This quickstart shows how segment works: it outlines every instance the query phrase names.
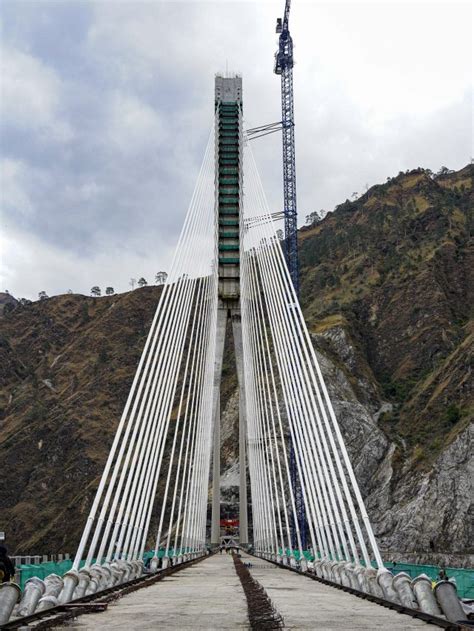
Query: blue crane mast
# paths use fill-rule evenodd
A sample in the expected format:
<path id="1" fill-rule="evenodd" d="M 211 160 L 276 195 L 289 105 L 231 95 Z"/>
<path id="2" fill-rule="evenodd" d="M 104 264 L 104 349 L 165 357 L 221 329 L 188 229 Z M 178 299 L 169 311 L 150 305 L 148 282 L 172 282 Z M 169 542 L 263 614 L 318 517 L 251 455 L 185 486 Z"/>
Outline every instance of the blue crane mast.
<path id="1" fill-rule="evenodd" d="M 291 0 L 286 0 L 284 17 L 277 19 L 276 32 L 280 34 L 278 50 L 275 55 L 275 65 L 274 72 L 281 77 L 282 138 L 283 150 L 283 182 L 284 204 L 285 248 L 288 267 L 297 295 L 299 295 L 297 228 L 296 168 L 295 163 L 294 109 L 293 78 L 293 42 L 289 30 L 289 19 Z"/>
<path id="2" fill-rule="evenodd" d="M 284 204 L 283 208 L 285 235 L 285 254 L 290 275 L 296 294 L 299 300 L 299 280 L 297 230 L 297 211 L 294 116 L 293 69 L 294 64 L 293 53 L 293 42 L 289 29 L 289 21 L 291 0 L 286 0 L 283 18 L 277 18 L 276 31 L 279 35 L 279 46 L 275 56 L 275 63 L 274 72 L 281 77 L 282 140 L 283 156 L 283 182 Z M 300 529 L 302 548 L 306 549 L 306 527 L 305 508 L 302 493 L 302 489 L 297 470 L 296 456 L 293 444 L 290 445 L 290 464 L 291 482 L 294 492 L 298 524 Z M 292 547 L 297 549 L 297 541 L 294 523 L 292 533 Z"/>

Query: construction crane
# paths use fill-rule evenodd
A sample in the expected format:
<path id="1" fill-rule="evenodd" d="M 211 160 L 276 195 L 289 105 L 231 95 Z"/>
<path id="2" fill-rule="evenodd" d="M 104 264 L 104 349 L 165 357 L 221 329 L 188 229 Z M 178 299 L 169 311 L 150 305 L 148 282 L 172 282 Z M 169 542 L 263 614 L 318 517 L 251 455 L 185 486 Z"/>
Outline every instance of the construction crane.
<path id="1" fill-rule="evenodd" d="M 294 110 L 293 79 L 293 43 L 289 29 L 289 20 L 291 0 L 286 0 L 285 6 L 284 17 L 277 19 L 276 32 L 280 34 L 278 50 L 275 55 L 275 63 L 274 72 L 281 77 L 282 138 L 283 150 L 283 176 L 284 210 L 285 244 L 287 262 L 291 278 L 297 295 L 299 295 L 297 232 L 296 168 L 295 163 Z"/>
<path id="2" fill-rule="evenodd" d="M 291 0 L 286 0 L 283 18 L 277 18 L 276 31 L 279 36 L 279 46 L 275 56 L 274 72 L 281 77 L 282 141 L 283 153 L 284 235 L 285 254 L 290 275 L 297 297 L 299 298 L 298 246 L 297 239 L 297 212 L 294 116 L 293 69 L 294 64 L 293 53 L 293 42 L 289 29 L 289 21 Z M 295 498 L 296 512 L 301 538 L 302 548 L 306 549 L 306 526 L 305 509 L 301 484 L 299 479 L 294 446 L 290 444 L 290 464 L 291 482 Z M 293 549 L 297 548 L 297 541 L 295 524 L 293 524 L 292 533 L 292 545 Z"/>

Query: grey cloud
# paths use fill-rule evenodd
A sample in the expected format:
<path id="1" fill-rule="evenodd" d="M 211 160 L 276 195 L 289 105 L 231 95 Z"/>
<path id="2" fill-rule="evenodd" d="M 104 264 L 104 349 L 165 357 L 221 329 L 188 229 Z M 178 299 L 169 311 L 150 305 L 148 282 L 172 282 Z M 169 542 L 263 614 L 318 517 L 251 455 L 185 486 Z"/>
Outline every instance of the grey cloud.
<path id="1" fill-rule="evenodd" d="M 128 277 L 165 267 L 181 227 L 197 175 L 212 118 L 214 72 L 229 69 L 244 74 L 245 123 L 250 126 L 279 120 L 279 80 L 271 71 L 276 44 L 274 23 L 283 3 L 231 2 L 12 2 L 2 2 L 3 45 L 23 62 L 25 103 L 2 103 L 1 135 L 5 165 L 2 174 L 3 237 L 11 254 L 13 241 L 20 255 L 3 262 L 5 282 L 13 293 L 35 295 L 34 287 L 53 293 L 69 288 L 87 292 L 96 268 L 95 282 L 111 283 L 126 289 Z M 426 166 L 436 169 L 443 163 L 457 169 L 469 160 L 469 82 L 462 73 L 470 68 L 454 35 L 447 46 L 443 63 L 434 47 L 443 21 L 449 30 L 449 8 L 421 12 L 399 5 L 399 25 L 410 18 L 412 22 L 403 43 L 403 63 L 424 44 L 426 60 L 416 58 L 413 69 L 403 68 L 405 80 L 397 70 L 397 51 L 384 50 L 378 34 L 384 15 L 366 5 L 343 9 L 343 5 L 294 2 L 295 70 L 298 186 L 301 221 L 310 210 L 329 209 L 365 185 L 376 183 L 403 169 Z M 276 135 L 255 142 L 254 149 L 272 210 L 281 207 L 281 139 Z M 442 103 L 439 88 L 432 83 L 431 109 L 422 115 L 426 96 L 412 96 L 413 114 L 391 84 L 399 82 L 399 93 L 419 82 L 428 94 L 431 83 L 422 79 L 435 62 L 443 74 L 451 67 L 449 94 Z M 36 255 L 34 279 L 24 280 L 32 251 Z M 458 8 L 453 25 L 467 10 Z M 3 82 L 2 97 L 9 93 Z M 387 30 L 388 41 L 396 36 Z"/>

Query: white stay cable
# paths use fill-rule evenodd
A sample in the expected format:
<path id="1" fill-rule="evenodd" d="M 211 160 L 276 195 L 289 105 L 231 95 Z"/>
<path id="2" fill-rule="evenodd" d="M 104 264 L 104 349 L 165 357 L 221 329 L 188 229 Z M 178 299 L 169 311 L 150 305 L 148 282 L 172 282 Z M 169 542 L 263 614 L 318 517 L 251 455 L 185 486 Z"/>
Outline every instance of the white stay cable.
<path id="1" fill-rule="evenodd" d="M 333 432 L 335 433 L 339 444 L 348 475 L 353 487 L 362 516 L 377 563 L 380 564 L 381 560 L 376 543 L 360 493 L 347 453 L 334 413 L 320 369 L 304 321 L 300 307 L 296 300 L 291 282 L 280 248 L 277 248 L 278 259 L 285 276 L 287 288 L 293 298 L 295 305 L 295 313 L 298 317 L 298 322 L 306 343 L 305 346 L 311 356 L 313 365 L 318 377 L 331 418 L 333 431 L 331 431 L 324 408 L 320 406 L 325 423 L 334 458 L 342 483 L 355 528 L 359 530 L 358 537 L 362 542 L 361 549 L 364 554 L 364 549 L 363 538 L 358 527 L 358 522 L 357 517 L 354 513 L 350 495 L 348 493 L 347 482 L 344 474 L 341 469 L 341 464 L 339 460 L 339 454 L 334 442 Z M 319 388 L 314 388 L 318 397 L 319 392 Z M 367 563 L 366 553 L 364 557 Z"/>
<path id="2" fill-rule="evenodd" d="M 182 387 L 182 394 L 186 393 L 186 403 L 184 415 L 182 435 L 176 475 L 173 494 L 172 506 L 169 523 L 165 555 L 167 555 L 170 547 L 170 542 L 173 525 L 173 521 L 176 499 L 180 481 L 181 471 L 182 473 L 182 480 L 177 519 L 175 528 L 176 538 L 180 521 L 184 482 L 187 470 L 189 448 L 191 440 L 192 426 L 192 417 L 190 420 L 190 404 L 192 387 L 195 380 L 195 376 L 198 342 L 200 332 L 199 323 L 202 323 L 202 316 L 205 302 L 203 298 L 203 293 L 201 292 L 199 299 L 196 303 L 195 310 L 195 318 L 192 325 L 196 325 L 196 336 L 190 340 L 190 348 L 193 354 L 191 362 L 191 368 L 188 385 L 184 379 Z M 155 557 L 158 550 L 159 542 L 157 537 L 155 548 Z M 182 460 L 183 447 L 185 443 L 186 445 L 184 460 Z M 175 540 L 173 552 L 176 554 L 177 541 Z M 204 283 L 201 283 L 201 287 L 204 292 Z"/>
<path id="3" fill-rule="evenodd" d="M 365 559 L 366 557 L 366 553 L 365 544 L 359 527 L 358 529 L 357 515 L 356 517 L 355 513 L 353 509 L 352 510 L 353 521 L 355 522 L 355 527 L 358 532 L 358 536 L 360 545 Z M 284 263 L 284 260 L 280 256 L 280 263 Z M 345 480 L 345 476 L 342 481 L 344 487 Z M 355 553 L 355 558 L 358 559 L 357 552 Z M 352 500 L 349 494 L 349 502 L 353 501 Z M 338 459 L 338 454 L 336 454 L 336 463 Z M 316 415 L 318 419 L 317 411 L 316 409 Z M 293 312 L 291 310 L 290 314 Z M 349 532 L 350 534 L 350 527 Z M 347 483 L 346 486 L 347 488 Z"/>
<path id="4" fill-rule="evenodd" d="M 214 314 L 211 314 L 211 307 L 213 303 L 212 294 L 214 287 L 214 283 L 209 283 L 209 291 L 206 301 L 208 306 L 206 316 L 206 324 L 205 328 L 206 334 L 203 340 L 200 376 L 198 416 L 197 435 L 197 439 L 192 471 L 191 495 L 187 513 L 187 536 L 191 548 L 196 548 L 196 522 L 198 515 L 198 507 L 200 495 L 202 488 L 201 477 L 203 473 L 203 456 L 205 452 L 205 426 L 207 422 L 212 424 L 211 418 L 206 418 L 205 410 L 204 397 L 206 382 L 208 360 L 208 351 L 210 342 Z"/>
<path id="5" fill-rule="evenodd" d="M 131 388 L 114 439 L 82 536 L 74 561 L 73 569 L 78 570 L 107 482 L 112 466 L 115 460 L 114 472 L 109 482 L 109 488 L 113 489 L 130 431 L 134 422 L 135 412 L 142 392 L 153 355 L 154 346 L 156 342 L 156 332 L 160 327 L 160 322 L 166 312 L 166 307 L 169 300 L 171 273 L 159 301 Z M 196 195 L 201 185 L 201 178 L 205 165 L 209 163 L 209 158 L 212 154 L 213 144 L 213 131 L 212 129 L 209 139 L 204 160 L 190 207 L 194 205 Z M 193 212 L 188 212 L 173 260 L 172 271 L 181 252 L 180 244 L 186 239 L 193 216 Z M 110 493 L 104 510 L 102 514 L 102 520 L 97 525 L 95 533 L 86 564 L 90 564 L 101 528 L 111 493 Z M 120 447 L 118 455 L 116 450 Z"/>
<path id="6" fill-rule="evenodd" d="M 276 480 L 276 475 L 268 411 L 272 406 L 265 382 L 266 369 L 262 346 L 263 342 L 263 337 L 258 329 L 257 322 L 261 322 L 264 317 L 264 313 L 256 313 L 255 308 L 257 304 L 255 300 L 250 303 L 250 310 L 252 314 L 251 321 L 251 327 L 252 339 L 254 346 L 253 350 L 256 364 L 257 380 L 257 395 L 259 400 L 261 413 L 260 416 L 260 436 L 263 452 L 267 452 L 265 467 L 268 472 L 270 492 L 270 504 L 275 534 L 275 546 L 276 544 L 276 537 L 275 511 L 276 509 L 279 529 L 280 545 L 281 549 L 284 550 L 284 545 L 283 532 L 281 520 L 280 503 L 278 495 L 278 486 Z M 271 457 L 268 460 L 268 451 Z M 272 475 L 270 478 L 270 471 Z M 277 553 L 278 549 L 274 551 Z"/>
<path id="7" fill-rule="evenodd" d="M 129 502 L 133 499 L 134 504 L 131 510 L 131 517 L 126 533 L 125 542 L 121 553 L 129 558 L 134 548 L 136 540 L 139 535 L 139 525 L 143 520 L 147 507 L 151 510 L 155 496 L 151 492 L 152 480 L 159 481 L 162 455 L 165 448 L 174 396 L 179 375 L 179 368 L 181 363 L 186 331 L 189 321 L 191 305 L 195 287 L 196 279 L 190 281 L 186 281 L 191 287 L 187 308 L 180 313 L 176 321 L 178 334 L 170 346 L 171 360 L 165 392 L 160 397 L 160 408 L 151 412 L 154 416 L 153 433 L 151 438 L 146 444 L 146 454 L 142 448 L 143 458 L 148 465 L 139 478 L 138 488 L 134 487 L 131 492 Z M 128 521 L 127 516 L 130 512 L 130 505 L 127 510 L 122 530 L 125 530 Z M 140 470 L 140 464 L 138 464 L 137 475 Z M 123 536 L 122 531 L 120 542 Z M 154 401 L 154 409 L 156 405 Z"/>
<path id="8" fill-rule="evenodd" d="M 174 326 L 173 314 L 175 310 L 180 312 L 184 297 L 189 293 L 189 284 L 180 282 L 184 276 L 180 276 L 177 281 L 171 286 L 172 298 L 165 311 L 165 317 L 162 324 L 159 328 L 159 338 L 153 357 L 150 376 L 142 398 L 138 415 L 138 422 L 141 422 L 145 404 L 147 401 L 143 421 L 148 423 L 152 401 L 155 405 L 157 396 L 156 391 L 158 382 L 162 383 L 164 370 L 164 365 L 166 361 L 166 348 L 170 345 L 169 328 Z M 182 251 L 177 254 L 175 268 L 179 269 L 186 265 L 185 258 L 189 256 L 186 244 L 189 240 L 193 241 L 202 213 L 202 199 L 205 188 L 202 183 L 197 189 L 194 199 L 195 203 L 190 208 L 191 219 L 188 232 L 184 241 Z M 136 424 L 132 437 L 115 495 L 115 499 L 110 512 L 109 521 L 101 548 L 105 545 L 115 509 L 126 474 L 131 451 L 138 427 Z M 115 543 L 118 525 L 121 521 L 122 507 L 110 543 L 107 558 L 110 558 Z M 110 494 L 108 493 L 103 509 L 104 516 Z M 128 491 L 131 477 L 128 476 L 125 495 Z M 208 166 L 204 165 L 204 169 L 210 170 L 209 155 L 207 160 Z M 91 558 L 94 550 L 90 550 L 89 557 Z M 165 356 L 161 350 L 165 346 Z M 143 434 L 143 429 L 141 429 L 140 438 Z M 205 184 L 205 178 L 201 181 Z M 120 548 L 116 552 L 121 553 Z"/>
<path id="9" fill-rule="evenodd" d="M 162 502 L 162 506 L 156 539 L 155 550 L 159 548 L 164 520 L 167 501 L 174 461 L 174 457 L 177 440 L 180 428 L 181 416 L 185 390 L 188 376 L 189 365 L 194 344 L 195 327 L 196 323 L 196 317 L 192 321 L 183 380 L 177 414 L 169 464 L 165 487 Z M 202 293 L 203 283 L 199 283 L 197 293 L 194 304 L 194 309 L 202 299 Z M 182 449 L 180 449 L 176 471 L 176 480 L 178 480 L 178 474 L 181 464 Z M 175 495 L 173 495 L 172 509 L 170 515 L 170 525 L 174 511 Z M 182 435 L 181 448 L 183 443 L 185 432 L 183 427 Z"/>
<path id="10" fill-rule="evenodd" d="M 271 417 L 276 460 L 277 462 L 285 525 L 288 541 L 288 549 L 291 549 L 291 534 L 290 530 L 285 489 L 285 484 L 283 477 L 278 446 L 279 442 L 275 422 L 274 407 L 278 420 L 280 432 L 280 445 L 281 445 L 283 461 L 286 466 L 286 482 L 289 492 L 294 521 L 297 527 L 297 538 L 299 551 L 302 555 L 301 539 L 298 522 L 296 518 L 296 509 L 287 458 L 286 449 L 286 440 L 283 431 L 279 406 L 280 404 L 276 387 L 270 348 L 265 322 L 265 314 L 261 297 L 261 291 L 259 287 L 253 292 L 257 305 L 257 310 L 261 315 L 261 319 L 257 318 L 257 325 L 258 329 L 257 338 L 266 344 L 260 352 L 264 363 L 263 368 L 268 396 Z M 243 276 L 247 276 L 248 264 L 245 260 L 245 271 Z M 258 278 L 256 279 L 253 274 L 251 279 L 258 284 Z M 245 253 L 245 259 L 249 256 Z M 268 376 L 270 373 L 270 381 Z"/>

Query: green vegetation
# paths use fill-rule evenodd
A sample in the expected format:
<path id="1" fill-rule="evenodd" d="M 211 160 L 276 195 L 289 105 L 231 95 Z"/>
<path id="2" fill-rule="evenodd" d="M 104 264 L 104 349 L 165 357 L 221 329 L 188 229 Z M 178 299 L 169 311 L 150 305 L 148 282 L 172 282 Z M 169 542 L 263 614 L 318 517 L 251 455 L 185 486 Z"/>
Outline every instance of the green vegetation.
<path id="1" fill-rule="evenodd" d="M 390 178 L 385 184 L 374 186 L 355 201 L 347 200 L 322 220 L 304 227 L 300 233 L 300 254 L 302 303 L 313 333 L 323 334 L 333 326 L 343 326 L 358 343 L 361 365 L 367 364 L 378 385 L 382 399 L 393 403 L 391 417 L 381 417 L 380 423 L 392 440 L 403 439 L 408 451 L 416 449 L 416 466 L 428 466 L 444 446 L 456 436 L 453 431 L 465 425 L 472 416 L 468 392 L 462 385 L 468 364 L 469 300 L 467 295 L 469 220 L 472 210 L 471 198 L 473 167 L 469 166 L 456 173 L 444 170 L 435 176 L 427 170 L 418 169 Z"/>
<path id="2" fill-rule="evenodd" d="M 455 404 L 451 404 L 446 409 L 444 417 L 447 424 L 451 426 L 456 424 L 461 418 L 461 413 L 459 407 Z"/>

